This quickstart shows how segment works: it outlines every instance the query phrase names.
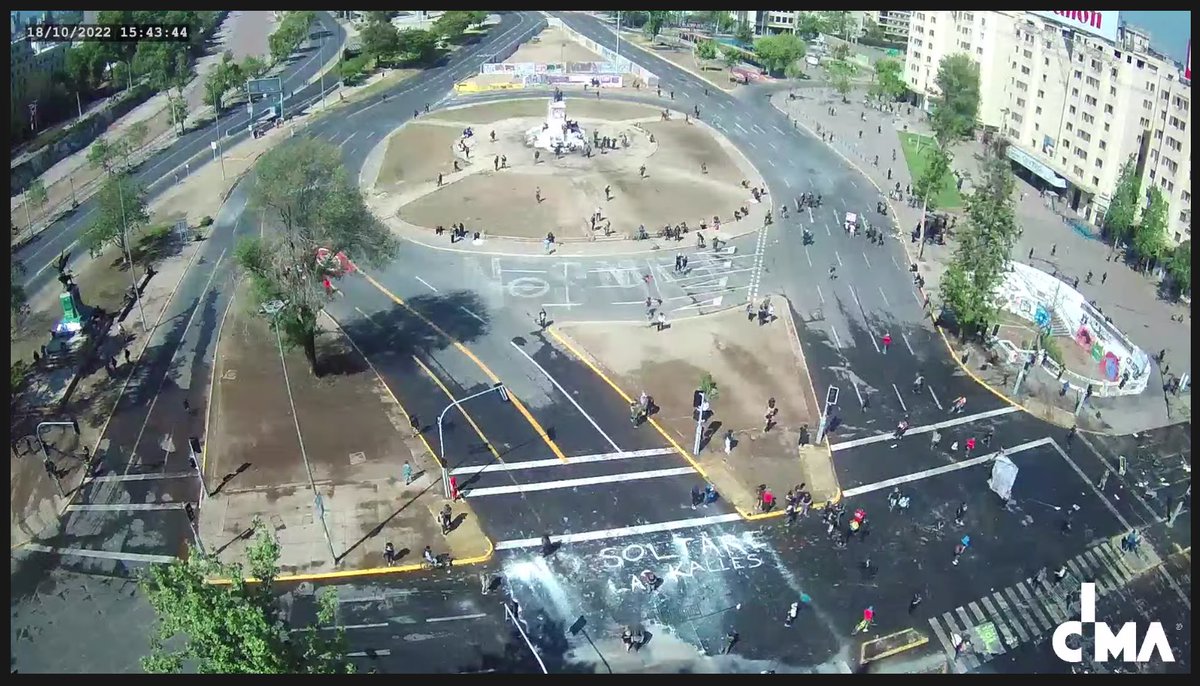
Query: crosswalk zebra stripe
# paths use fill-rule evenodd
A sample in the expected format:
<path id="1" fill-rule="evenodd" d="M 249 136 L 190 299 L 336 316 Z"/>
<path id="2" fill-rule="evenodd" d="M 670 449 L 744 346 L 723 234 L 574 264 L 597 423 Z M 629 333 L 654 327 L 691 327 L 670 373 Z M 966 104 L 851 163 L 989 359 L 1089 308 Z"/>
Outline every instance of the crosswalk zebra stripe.
<path id="1" fill-rule="evenodd" d="M 998 591 L 991 594 L 995 600 L 998 608 L 1002 611 L 999 613 L 1006 617 L 1011 624 L 1012 628 L 1017 634 L 1021 643 L 1029 640 L 1030 636 L 1026 631 L 1019 619 L 1013 616 L 1015 612 L 1008 600 L 1006 600 L 1002 592 Z"/>
<path id="2" fill-rule="evenodd" d="M 1125 556 L 1125 552 L 1116 548 L 1111 541 L 1105 543 L 1102 547 L 1110 556 L 1116 560 L 1118 564 L 1128 575 L 1130 579 L 1135 578 L 1138 574 L 1127 561 Z M 1157 555 L 1153 556 L 1157 559 Z"/>
<path id="3" fill-rule="evenodd" d="M 964 631 L 969 632 L 972 627 L 978 626 L 981 622 L 972 620 L 964 607 L 960 606 L 955 611 L 962 624 Z M 980 646 L 977 645 L 973 647 L 977 650 Z M 963 635 L 969 636 L 970 632 Z"/>
<path id="4" fill-rule="evenodd" d="M 1119 580 L 1113 578 L 1108 569 L 1107 565 L 1098 559 L 1098 555 L 1092 551 L 1088 550 L 1081 554 L 1085 563 L 1093 570 L 1093 574 L 1097 582 L 1101 594 L 1106 595 L 1116 590 L 1119 585 Z"/>
<path id="5" fill-rule="evenodd" d="M 1032 609 L 1039 623 L 1039 634 L 1057 625 L 1058 620 L 1052 613 L 1045 609 L 1045 598 L 1048 590 L 1044 584 L 1040 588 L 1035 583 L 1030 585 L 1020 589 L 1024 596 L 1028 598 Z"/>
<path id="6" fill-rule="evenodd" d="M 1095 582 L 1094 575 L 1088 572 L 1090 571 L 1081 568 L 1076 559 L 1071 559 L 1066 562 L 1067 567 L 1080 583 L 1087 582 Z"/>
<path id="7" fill-rule="evenodd" d="M 1009 600 L 1012 606 L 1024 622 L 1024 626 L 1029 630 L 1032 636 L 1036 637 L 1039 633 L 1039 627 L 1038 623 L 1030 614 L 1027 606 L 1032 604 L 1021 598 L 1016 589 L 1020 586 L 1015 586 L 1004 589 L 1004 593 Z"/>
<path id="8" fill-rule="evenodd" d="M 1011 628 L 1007 626 L 1007 622 L 1013 620 L 1003 617 L 990 600 L 988 596 L 983 596 L 980 600 L 983 606 L 998 628 L 1005 642 L 1009 648 L 1014 648 L 1019 644 Z"/>
<path id="9" fill-rule="evenodd" d="M 937 617 L 931 617 L 929 621 L 931 628 L 948 657 L 949 664 L 955 672 L 960 673 L 964 671 L 959 663 L 954 658 L 954 650 L 953 645 L 938 621 Z"/>
<path id="10" fill-rule="evenodd" d="M 1098 546 L 1095 550 L 1098 557 L 1106 561 L 1106 565 L 1122 586 L 1128 583 L 1132 580 L 1132 575 L 1119 557 L 1119 553 L 1106 544 L 1102 546 Z"/>
<path id="11" fill-rule="evenodd" d="M 990 623 L 997 628 L 997 632 L 1003 637 L 1003 632 L 999 632 L 999 622 L 994 620 L 983 613 L 975 601 L 968 603 L 967 607 L 977 620 L 973 623 L 977 626 L 987 623 Z M 1007 647 L 1005 641 L 1001 640 L 998 652 L 1003 653 L 1007 652 Z"/>
<path id="12" fill-rule="evenodd" d="M 1052 624 L 1059 624 L 1067 619 L 1065 615 L 1057 604 L 1053 602 L 1053 596 L 1056 592 L 1044 586 L 1040 589 L 1033 589 L 1034 594 L 1040 606 L 1050 618 Z"/>
<path id="13" fill-rule="evenodd" d="M 978 658 L 974 653 L 968 652 L 964 652 L 959 656 L 957 661 L 961 663 L 964 669 L 973 669 L 979 666 L 980 662 Z M 942 614 L 943 620 L 952 633 L 965 637 L 969 635 L 966 630 L 958 627 L 949 611 Z M 953 645 L 951 642 L 951 654 L 954 655 Z"/>

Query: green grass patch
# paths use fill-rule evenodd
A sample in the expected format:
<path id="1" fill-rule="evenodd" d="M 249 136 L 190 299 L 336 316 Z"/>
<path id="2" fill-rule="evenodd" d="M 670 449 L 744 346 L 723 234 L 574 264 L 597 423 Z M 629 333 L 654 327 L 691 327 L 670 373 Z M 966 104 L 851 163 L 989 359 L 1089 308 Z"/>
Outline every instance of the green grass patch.
<path id="1" fill-rule="evenodd" d="M 936 144 L 932 137 L 909 133 L 900 133 L 900 139 L 905 159 L 911 175 L 914 180 L 919 179 L 924 172 L 928 161 L 928 154 Z M 963 199 L 956 186 L 956 181 L 953 174 L 949 174 L 934 197 L 934 202 L 937 209 L 957 209 L 963 207 Z"/>

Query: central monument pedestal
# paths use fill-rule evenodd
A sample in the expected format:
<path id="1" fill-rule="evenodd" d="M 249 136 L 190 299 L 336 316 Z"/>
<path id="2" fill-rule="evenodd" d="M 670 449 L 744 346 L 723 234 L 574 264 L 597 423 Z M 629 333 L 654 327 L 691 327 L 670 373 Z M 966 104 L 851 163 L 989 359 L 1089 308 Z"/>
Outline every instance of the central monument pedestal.
<path id="1" fill-rule="evenodd" d="M 533 147 L 557 152 L 561 150 L 574 151 L 582 150 L 587 146 L 586 137 L 577 122 L 572 122 L 566 118 L 566 103 L 561 99 L 561 95 L 558 95 L 548 103 L 547 114 L 545 122 L 539 126 L 526 131 L 526 144 Z"/>

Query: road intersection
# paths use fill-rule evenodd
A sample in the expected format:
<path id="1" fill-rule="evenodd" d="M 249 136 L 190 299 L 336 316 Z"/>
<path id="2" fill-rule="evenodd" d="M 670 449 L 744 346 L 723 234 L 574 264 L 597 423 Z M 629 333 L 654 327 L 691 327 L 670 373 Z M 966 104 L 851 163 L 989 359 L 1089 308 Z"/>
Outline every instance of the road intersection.
<path id="1" fill-rule="evenodd" d="M 675 273 L 673 247 L 617 256 L 523 256 L 491 253 L 489 244 L 450 252 L 407 241 L 399 261 L 375 273 L 343 279 L 341 296 L 327 307 L 420 425 L 496 543 L 495 570 L 524 609 L 525 627 L 550 671 L 610 669 L 620 625 L 641 621 L 655 635 L 643 661 L 706 671 L 851 671 L 857 658 L 848 633 L 861 607 L 876 605 L 882 634 L 916 626 L 946 648 L 957 622 L 995 621 L 1009 652 L 1045 630 L 1043 617 L 1028 618 L 1015 606 L 1031 588 L 1013 584 L 1044 566 L 1080 559 L 1108 585 L 1134 577 L 1110 537 L 1154 521 L 1131 499 L 1113 501 L 1095 487 L 1104 466 L 1058 430 L 1019 412 L 965 376 L 931 328 L 896 239 L 874 246 L 841 230 L 845 211 L 867 214 L 878 197 L 838 156 L 799 131 L 754 88 L 730 97 L 664 61 L 623 42 L 621 49 L 658 75 L 681 103 L 700 103 L 703 118 L 741 148 L 764 176 L 776 209 L 806 191 L 824 195 L 822 207 L 784 217 L 716 254 L 687 246 L 691 272 Z M 584 365 L 548 342 L 533 320 L 540 307 L 556 321 L 645 321 L 645 298 L 661 298 L 671 318 L 702 314 L 770 293 L 785 293 L 795 306 L 800 338 L 819 392 L 836 385 L 842 393 L 831 447 L 848 508 L 870 511 L 873 535 L 835 550 L 817 522 L 746 521 L 723 501 L 694 512 L 688 504 L 689 490 L 705 482 L 660 434 L 630 424 L 626 403 Z M 502 594 L 480 597 L 476 570 L 459 569 L 399 579 L 337 585 L 356 658 L 383 671 L 538 669 L 498 610 Z M 245 209 L 246 183 L 227 202 L 205 257 L 213 267 L 189 274 L 151 362 L 152 373 L 107 436 L 145 479 L 90 483 L 88 492 L 120 487 L 80 502 L 175 503 L 194 494 L 158 488 L 187 471 L 181 416 L 155 416 L 155 406 L 174 407 L 193 383 L 175 374 L 180 365 L 196 380 L 211 370 L 214 341 L 233 283 L 232 259 L 219 257 L 259 221 Z M 350 173 L 360 171 L 371 148 L 426 102 L 441 103 L 459 74 L 472 72 L 484 51 L 536 34 L 539 16 L 510 14 L 481 47 L 385 100 L 364 102 L 311 125 L 303 135 L 339 142 Z M 102 519 L 49 549 L 79 547 L 173 556 L 187 526 L 177 506 L 138 513 L 118 526 Z M 1023 471 L 1017 509 L 1005 509 L 986 488 L 991 458 L 1002 447 Z M 501 379 L 517 402 L 486 396 L 449 414 L 440 440 L 436 418 L 452 400 L 486 389 Z M 612 30 L 588 16 L 564 13 L 561 18 L 581 33 L 608 45 Z M 802 592 L 813 597 L 789 639 L 773 624 Z M 914 492 L 913 514 L 891 513 L 885 498 L 894 485 Z M 657 596 L 634 588 L 630 580 L 650 566 L 667 579 Z M 990 430 L 994 442 L 968 457 L 950 445 Z M 963 567 L 951 566 L 951 544 L 967 531 L 975 542 Z M 298 618 L 311 611 L 311 586 L 286 590 Z M 160 463 L 145 458 L 169 431 L 178 447 Z M 736 656 L 717 657 L 727 631 L 742 634 Z M 539 552 L 541 535 L 549 534 L 563 546 L 547 558 Z M 906 416 L 913 426 L 902 440 L 889 439 L 894 425 Z M 915 591 L 928 599 L 915 616 L 904 609 Z M 972 513 L 962 528 L 950 521 L 962 501 Z M 874 558 L 887 572 L 859 574 L 863 558 Z M 564 632 L 582 614 L 593 633 Z M 86 560 L 120 574 L 127 562 Z M 129 531 L 154 531 L 132 551 Z M 962 395 L 968 408 L 952 417 L 948 405 Z M 663 103 L 649 93 L 612 98 Z M 945 434 L 940 450 L 929 449 L 934 429 Z M 1080 523 L 1061 534 L 1062 521 L 1070 513 Z M 804 227 L 816 235 L 811 247 L 799 240 Z M 886 352 L 879 341 L 886 332 L 895 342 Z M 918 372 L 926 378 L 921 391 L 911 387 Z M 871 218 L 893 235 L 889 218 Z"/>

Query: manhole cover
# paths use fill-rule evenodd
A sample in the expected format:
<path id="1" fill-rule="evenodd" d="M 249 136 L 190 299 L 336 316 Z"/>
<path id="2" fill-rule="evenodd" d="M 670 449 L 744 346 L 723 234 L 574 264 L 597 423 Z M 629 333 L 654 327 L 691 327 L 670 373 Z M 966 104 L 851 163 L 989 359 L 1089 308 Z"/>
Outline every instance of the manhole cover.
<path id="1" fill-rule="evenodd" d="M 360 465 L 366 461 L 366 457 L 365 452 L 355 452 L 349 454 L 349 461 L 352 466 Z"/>

